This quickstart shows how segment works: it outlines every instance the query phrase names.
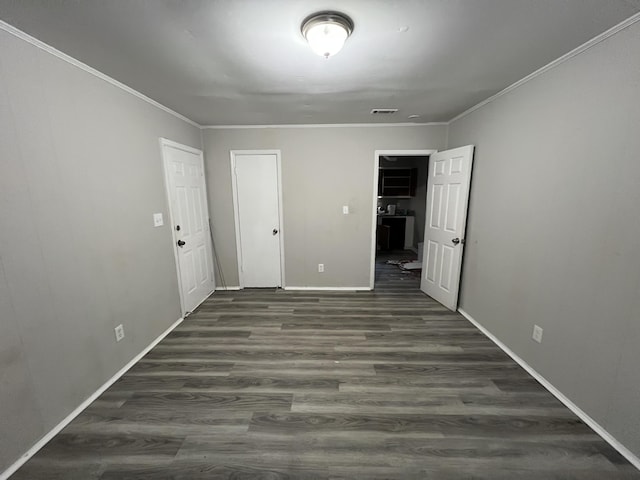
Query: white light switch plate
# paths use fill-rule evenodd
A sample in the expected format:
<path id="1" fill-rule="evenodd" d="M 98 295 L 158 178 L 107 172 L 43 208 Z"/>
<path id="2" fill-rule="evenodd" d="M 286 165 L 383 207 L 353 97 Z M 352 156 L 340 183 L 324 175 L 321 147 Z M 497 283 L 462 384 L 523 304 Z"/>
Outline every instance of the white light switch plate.
<path id="1" fill-rule="evenodd" d="M 161 213 L 154 213 L 153 215 L 154 227 L 164 226 L 163 218 L 163 214 Z"/>
<path id="2" fill-rule="evenodd" d="M 348 213 L 349 215 L 349 206 L 343 206 L 343 214 L 347 215 Z"/>

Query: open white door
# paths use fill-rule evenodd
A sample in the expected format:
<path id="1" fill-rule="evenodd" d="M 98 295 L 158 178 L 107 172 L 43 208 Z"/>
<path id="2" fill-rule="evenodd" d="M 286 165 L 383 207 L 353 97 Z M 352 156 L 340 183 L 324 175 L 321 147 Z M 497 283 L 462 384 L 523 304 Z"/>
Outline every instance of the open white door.
<path id="1" fill-rule="evenodd" d="M 427 209 L 425 225 L 424 250 L 421 284 L 421 290 L 454 312 L 457 308 L 460 277 L 462 259 L 474 146 L 466 146 L 430 155 L 427 191 Z"/>
<path id="2" fill-rule="evenodd" d="M 183 315 L 193 311 L 216 288 L 213 273 L 212 249 L 209 229 L 208 212 L 202 152 L 161 138 L 162 151 L 163 155 L 175 254 L 177 263 Z"/>
<path id="3" fill-rule="evenodd" d="M 282 274 L 281 211 L 279 161 L 279 152 L 247 152 L 231 151 L 231 165 L 233 176 L 234 211 L 235 215 L 240 287 L 279 287 L 283 285 Z"/>

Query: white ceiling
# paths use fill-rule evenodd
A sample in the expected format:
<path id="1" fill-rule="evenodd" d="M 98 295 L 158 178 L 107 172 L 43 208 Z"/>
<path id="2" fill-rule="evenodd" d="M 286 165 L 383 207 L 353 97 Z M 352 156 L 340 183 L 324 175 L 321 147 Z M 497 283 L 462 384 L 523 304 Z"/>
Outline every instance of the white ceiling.
<path id="1" fill-rule="evenodd" d="M 446 121 L 639 11 L 640 0 L 207 0 L 0 0 L 1 19 L 141 92 L 202 125 L 308 124 Z M 356 26 L 340 54 L 327 60 L 313 54 L 300 34 L 300 23 L 310 14 L 320 10 L 337 10 L 351 16 Z M 369 113 L 374 106 L 399 108 L 398 114 L 372 117 Z M 409 121 L 408 115 L 421 115 Z"/>

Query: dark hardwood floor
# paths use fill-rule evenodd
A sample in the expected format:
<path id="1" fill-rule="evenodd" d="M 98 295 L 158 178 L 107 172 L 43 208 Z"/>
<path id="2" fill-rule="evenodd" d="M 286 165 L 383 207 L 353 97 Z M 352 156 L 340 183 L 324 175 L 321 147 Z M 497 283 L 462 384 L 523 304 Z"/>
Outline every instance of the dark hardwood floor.
<path id="1" fill-rule="evenodd" d="M 589 480 L 640 479 L 640 473 L 460 315 L 449 311 L 418 291 L 419 277 L 383 263 L 395 255 L 380 256 L 375 292 L 297 292 L 262 290 L 216 293 L 27 463 L 11 479 L 117 480 L 132 479 L 192 480 L 211 479 L 494 479 Z"/>

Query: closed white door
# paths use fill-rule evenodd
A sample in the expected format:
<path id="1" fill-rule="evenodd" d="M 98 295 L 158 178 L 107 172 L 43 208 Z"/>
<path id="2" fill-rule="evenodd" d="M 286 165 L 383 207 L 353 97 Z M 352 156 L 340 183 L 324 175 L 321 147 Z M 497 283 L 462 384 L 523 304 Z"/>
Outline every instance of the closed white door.
<path id="1" fill-rule="evenodd" d="M 162 145 L 174 246 L 178 268 L 183 314 L 193 311 L 215 288 L 213 270 L 212 249 L 209 228 L 209 222 L 202 152 L 162 139 Z"/>
<path id="2" fill-rule="evenodd" d="M 279 157 L 277 153 L 244 153 L 232 152 L 231 161 L 232 165 L 235 215 L 239 273 L 241 287 L 282 287 L 279 176 Z"/>
<path id="3" fill-rule="evenodd" d="M 469 192 L 474 146 L 466 146 L 430 155 L 427 187 L 427 209 L 425 225 L 424 250 L 421 284 L 421 290 L 454 312 L 457 308 Z"/>

